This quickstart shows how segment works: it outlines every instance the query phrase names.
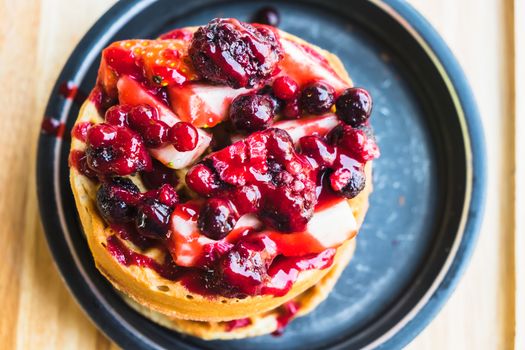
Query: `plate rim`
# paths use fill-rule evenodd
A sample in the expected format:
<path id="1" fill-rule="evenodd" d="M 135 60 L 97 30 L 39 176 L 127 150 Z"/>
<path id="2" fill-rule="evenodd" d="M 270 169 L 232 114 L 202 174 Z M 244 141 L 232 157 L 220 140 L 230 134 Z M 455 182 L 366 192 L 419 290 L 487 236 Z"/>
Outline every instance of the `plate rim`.
<path id="1" fill-rule="evenodd" d="M 482 123 L 473 93 L 459 64 L 450 49 L 429 22 L 408 3 L 398 0 L 367 0 L 389 14 L 414 37 L 429 55 L 438 70 L 446 81 L 462 124 L 463 139 L 467 147 L 467 186 L 471 186 L 467 191 L 470 198 L 466 198 L 462 217 L 463 227 L 458 227 L 458 232 L 463 233 L 454 242 L 456 251 L 454 255 L 449 254 L 446 261 L 451 260 L 449 266 L 443 265 L 441 268 L 444 275 L 442 280 L 438 282 L 434 291 L 427 290 L 417 305 L 422 304 L 420 308 L 416 306 L 405 315 L 402 320 L 408 319 L 397 329 L 391 329 L 364 348 L 400 348 L 406 345 L 416 337 L 434 318 L 454 291 L 468 264 L 476 244 L 483 215 L 486 193 L 486 155 Z M 128 331 L 117 321 L 112 325 L 93 309 L 88 308 L 66 275 L 64 264 L 59 264 L 59 250 L 53 243 L 51 219 L 43 214 L 49 211 L 47 199 L 51 193 L 60 197 L 58 167 L 53 167 L 54 186 L 51 190 L 38 174 L 51 170 L 49 164 L 43 164 L 46 157 L 43 150 L 44 137 L 41 133 L 38 143 L 37 166 L 36 177 L 39 206 L 47 244 L 53 256 L 53 260 L 60 273 L 61 277 L 79 305 L 99 329 L 111 339 L 121 345 L 131 345 L 126 338 Z M 73 65 L 72 58 L 81 56 L 88 46 L 90 52 L 96 52 L 97 42 L 103 42 L 102 37 L 113 35 L 127 19 L 157 1 L 147 0 L 138 2 L 118 2 L 100 17 L 80 41 L 69 57 L 56 82 L 48 102 L 47 111 L 51 106 L 59 84 L 65 76 L 72 77 L 68 72 L 68 67 Z M 121 332 L 110 334 L 104 326 L 117 326 Z M 54 142 L 54 158 L 58 158 L 61 142 Z M 65 104 L 59 119 L 64 122 L 68 115 Z M 83 74 L 79 69 L 73 75 L 72 82 Z M 154 348 L 157 346 L 139 335 L 140 339 Z M 335 346 L 344 349 L 344 342 Z M 87 55 L 83 61 L 91 62 Z M 409 317 L 416 307 L 416 313 Z"/>

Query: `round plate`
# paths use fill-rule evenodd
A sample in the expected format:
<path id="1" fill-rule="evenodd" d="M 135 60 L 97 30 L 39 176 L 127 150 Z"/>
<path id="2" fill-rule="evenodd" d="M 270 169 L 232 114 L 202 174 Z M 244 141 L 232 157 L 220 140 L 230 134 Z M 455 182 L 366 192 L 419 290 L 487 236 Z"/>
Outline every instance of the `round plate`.
<path id="1" fill-rule="evenodd" d="M 49 245 L 59 268 L 74 296 L 104 333 L 124 348 L 231 349 L 295 349 L 400 348 L 414 338 L 437 313 L 454 288 L 472 252 L 482 213 L 485 179 L 483 138 L 478 114 L 471 92 L 457 63 L 444 43 L 426 21 L 403 1 L 369 1 L 359 0 L 348 2 L 320 0 L 271 2 L 281 13 L 283 29 L 337 54 L 345 64 L 356 85 L 366 87 L 374 98 L 373 124 L 383 156 L 374 163 L 374 190 L 368 215 L 358 238 L 357 253 L 328 299 L 310 315 L 295 320 L 281 337 L 266 336 L 243 340 L 207 342 L 170 331 L 149 321 L 129 308 L 96 269 L 80 227 L 68 179 L 69 132 L 77 116 L 82 93 L 88 92 L 94 85 L 101 50 L 112 41 L 129 38 L 153 38 L 173 28 L 207 23 L 213 17 L 236 17 L 245 21 L 263 2 L 197 0 L 185 1 L 161 1 L 119 2 L 100 19 L 82 40 L 66 64 L 51 95 L 46 112 L 45 129 L 40 137 L 38 159 L 38 191 L 41 213 Z"/>

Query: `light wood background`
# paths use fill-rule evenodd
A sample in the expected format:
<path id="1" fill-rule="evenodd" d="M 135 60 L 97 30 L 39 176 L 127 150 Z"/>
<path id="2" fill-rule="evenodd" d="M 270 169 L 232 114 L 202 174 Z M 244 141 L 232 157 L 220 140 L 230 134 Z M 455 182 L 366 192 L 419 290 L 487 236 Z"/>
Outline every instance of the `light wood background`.
<path id="1" fill-rule="evenodd" d="M 51 88 L 60 70 L 79 39 L 104 11 L 112 5 L 113 0 L 0 0 L 0 144 L 0 349 L 107 349 L 116 347 L 99 332 L 83 313 L 71 296 L 59 276 L 48 251 L 39 219 L 35 190 L 35 160 L 36 142 L 45 105 Z M 525 44 L 524 5 L 521 0 L 409 0 L 413 5 L 424 14 L 439 31 L 456 55 L 467 74 L 479 103 L 486 134 L 489 178 L 488 199 L 481 236 L 469 268 L 454 294 L 439 315 L 423 333 L 409 345 L 408 349 L 514 349 L 515 325 L 523 326 L 524 302 L 517 297 L 515 286 L 523 297 L 525 280 L 515 272 L 525 270 L 523 255 L 525 239 L 516 234 L 516 226 L 525 234 L 525 207 L 523 199 L 515 205 L 515 159 L 519 161 L 518 174 L 525 177 L 524 156 L 525 109 L 523 101 L 515 108 L 518 92 L 525 98 L 524 48 L 517 50 L 517 43 Z M 517 336 L 523 342 L 515 349 L 524 349 L 523 330 Z M 516 317 L 515 304 L 522 308 L 521 317 Z M 521 117 L 515 124 L 516 108 L 520 109 Z M 518 205 L 521 209 L 521 216 L 513 214 Z M 519 256 L 523 263 L 515 265 L 515 256 Z M 521 79 L 514 79 L 516 70 L 520 72 Z M 521 245 L 514 245 L 515 238 L 521 239 Z M 515 137 L 521 128 L 522 139 Z"/>

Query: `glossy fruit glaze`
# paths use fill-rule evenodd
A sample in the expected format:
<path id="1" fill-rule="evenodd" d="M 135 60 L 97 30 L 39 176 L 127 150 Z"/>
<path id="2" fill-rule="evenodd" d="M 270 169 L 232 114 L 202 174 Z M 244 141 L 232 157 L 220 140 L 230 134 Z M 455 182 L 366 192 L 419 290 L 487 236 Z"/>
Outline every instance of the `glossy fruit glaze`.
<path id="1" fill-rule="evenodd" d="M 298 303 L 292 300 L 292 301 L 288 302 L 284 304 L 280 307 L 280 314 L 277 318 L 277 322 L 278 326 L 276 330 L 271 335 L 278 336 L 282 335 L 285 328 L 291 320 L 292 320 L 299 310 L 300 306 Z"/>
<path id="2" fill-rule="evenodd" d="M 331 266 L 338 246 L 355 235 L 357 226 L 346 200 L 359 194 L 366 182 L 364 165 L 380 155 L 369 125 L 372 102 L 366 90 L 351 88 L 331 67 L 327 60 L 314 49 L 281 37 L 276 29 L 268 26 L 246 24 L 234 19 L 216 19 L 196 31 L 177 29 L 164 35 L 158 40 L 128 40 L 111 44 L 103 53 L 96 86 L 89 97 L 106 120 L 101 124 L 78 123 L 71 135 L 86 144 L 86 151 L 71 151 L 69 163 L 83 175 L 100 182 L 97 197 L 98 211 L 114 232 L 107 240 L 107 249 L 120 263 L 150 268 L 164 278 L 179 281 L 190 291 L 210 297 L 221 296 L 242 298 L 255 295 L 285 296 L 303 271 L 325 269 Z M 283 327 L 297 311 L 297 304 L 287 304 L 278 322 Z M 164 251 L 164 262 L 147 257 L 147 251 L 153 247 Z M 137 175 L 148 190 L 143 193 L 128 177 Z M 230 328 L 245 326 L 246 321 L 238 320 Z M 344 222 L 346 226 L 332 227 L 333 222 Z"/>

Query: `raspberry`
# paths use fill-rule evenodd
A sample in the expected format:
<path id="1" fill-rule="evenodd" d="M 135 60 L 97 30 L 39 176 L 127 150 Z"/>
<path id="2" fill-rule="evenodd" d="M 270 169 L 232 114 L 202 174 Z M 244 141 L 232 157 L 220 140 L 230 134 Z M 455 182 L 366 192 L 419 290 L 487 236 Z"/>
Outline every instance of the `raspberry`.
<path id="1" fill-rule="evenodd" d="M 260 83 L 271 75 L 282 57 L 282 50 L 273 31 L 265 27 L 255 27 L 249 24 L 241 22 L 235 19 L 214 19 L 205 26 L 199 28 L 194 34 L 189 52 L 195 69 L 206 79 L 217 84 L 229 85 L 235 88 L 252 87 Z"/>
<path id="2" fill-rule="evenodd" d="M 347 125 L 342 125 L 342 133 L 338 145 L 341 148 L 357 161 L 364 163 L 379 157 L 380 153 L 374 139 L 368 136 L 365 130 L 353 128 Z"/>
<path id="3" fill-rule="evenodd" d="M 213 178 L 217 176 L 224 187 L 221 193 L 230 198 L 237 209 L 239 213 L 253 212 L 266 223 L 282 231 L 300 231 L 305 229 L 307 223 L 312 216 L 316 202 L 314 172 L 310 163 L 301 155 L 296 153 L 291 139 L 286 131 L 279 129 L 269 129 L 264 131 L 255 133 L 246 138 L 208 156 L 205 161 L 207 166 L 200 164 L 190 170 L 188 177 L 193 178 L 195 173 L 201 173 L 209 174 Z M 188 182 L 191 188 L 199 187 L 194 185 Z"/>

